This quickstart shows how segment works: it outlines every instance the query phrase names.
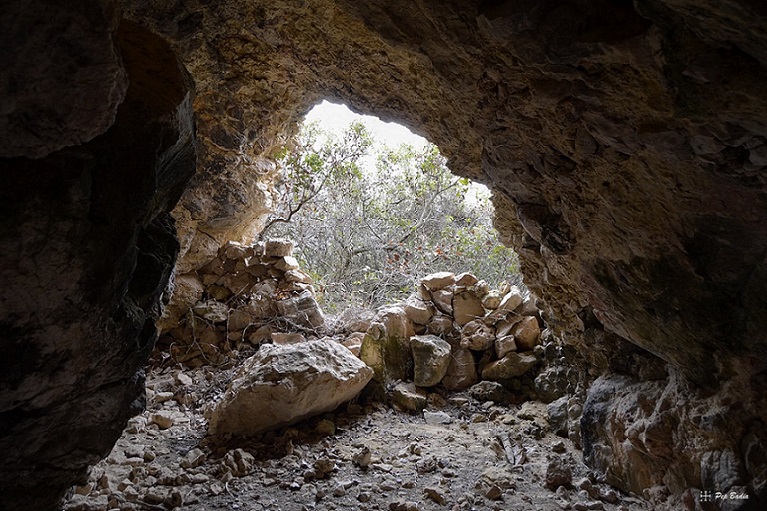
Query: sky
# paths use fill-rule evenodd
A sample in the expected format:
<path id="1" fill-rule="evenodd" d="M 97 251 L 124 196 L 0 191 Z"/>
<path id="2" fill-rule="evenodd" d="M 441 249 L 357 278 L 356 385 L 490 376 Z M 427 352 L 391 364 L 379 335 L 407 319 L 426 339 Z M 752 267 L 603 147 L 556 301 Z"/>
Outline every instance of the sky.
<path id="1" fill-rule="evenodd" d="M 413 133 L 403 126 L 395 123 L 386 123 L 375 117 L 366 115 L 362 116 L 354 113 L 345 105 L 331 103 L 327 101 L 323 101 L 312 109 L 306 116 L 306 122 L 318 121 L 324 129 L 339 136 L 351 122 L 358 120 L 362 122 L 376 141 L 393 148 L 405 143 L 409 144 L 417 148 L 428 144 L 427 140 Z"/>
<path id="2" fill-rule="evenodd" d="M 358 120 L 363 123 L 374 139 L 374 143 L 394 148 L 404 143 L 410 144 L 417 149 L 427 145 L 428 141 L 424 138 L 413 133 L 407 128 L 399 124 L 383 122 L 379 118 L 366 115 L 360 115 L 353 112 L 345 105 L 332 103 L 324 101 L 310 110 L 306 117 L 305 122 L 318 122 L 323 129 L 337 135 L 341 135 L 351 122 Z M 476 200 L 480 196 L 485 196 L 490 193 L 483 185 L 473 182 L 468 195 L 469 200 Z M 375 159 L 371 156 L 362 159 L 363 170 L 367 165 L 372 169 L 375 165 Z"/>

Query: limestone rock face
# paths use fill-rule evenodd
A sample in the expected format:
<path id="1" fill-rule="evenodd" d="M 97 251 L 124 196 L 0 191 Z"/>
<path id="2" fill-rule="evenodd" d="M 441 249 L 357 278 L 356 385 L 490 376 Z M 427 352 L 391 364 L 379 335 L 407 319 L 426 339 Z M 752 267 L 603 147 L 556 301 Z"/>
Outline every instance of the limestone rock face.
<path id="1" fill-rule="evenodd" d="M 3 78 L 0 82 L 0 131 L 5 159 L 2 208 L 3 327 L 8 370 L 3 371 L 3 411 L 14 434 L 2 440 L 14 447 L 5 471 L 39 491 L 18 490 L 24 495 L 51 495 L 37 483 L 63 487 L 72 466 L 84 466 L 107 447 L 109 433 L 84 450 L 70 443 L 84 436 L 70 430 L 62 442 L 42 424 L 90 424 L 81 420 L 79 395 L 97 396 L 95 389 L 122 388 L 121 404 L 135 400 L 141 377 L 132 378 L 153 329 L 154 292 L 172 262 L 136 248 L 158 245 L 144 230 L 179 198 L 177 167 L 194 156 L 188 141 L 196 125 L 198 172 L 174 211 L 183 258 L 177 271 L 183 275 L 210 260 L 224 240 L 252 238 L 270 203 L 269 185 L 277 172 L 272 157 L 297 119 L 322 97 L 346 102 L 358 111 L 400 121 L 437 144 L 455 171 L 492 187 L 498 232 L 518 251 L 528 286 L 544 301 L 552 332 L 577 348 L 592 377 L 609 370 L 621 372 L 637 357 L 655 361 L 644 368 L 666 366 L 718 399 L 764 388 L 767 317 L 767 215 L 765 171 L 767 164 L 767 17 L 760 1 L 706 0 L 523 2 L 404 0 L 235 1 L 223 3 L 102 0 L 87 4 L 65 1 L 42 11 L 34 2 L 18 2 L 0 12 Z M 686 450 L 701 457 L 727 438 L 737 459 L 759 451 L 751 432 L 712 421 L 710 441 Z M 697 489 L 709 473 L 688 465 L 666 435 L 655 440 L 670 458 L 668 477 L 648 476 L 655 483 L 694 476 Z M 60 448 L 55 457 L 63 473 L 27 477 L 28 459 L 50 468 L 35 452 L 43 435 Z M 764 403 L 751 399 L 738 414 L 740 424 L 767 425 Z M 114 31 L 121 16 L 132 21 L 140 51 L 133 52 Z M 191 73 L 198 90 L 193 104 L 179 78 L 176 56 Z M 684 400 L 668 403 L 669 421 L 682 420 L 686 413 Z M 129 362 L 106 375 L 109 361 L 86 359 L 85 352 Z M 89 431 L 123 421 L 121 413 L 105 413 Z M 118 409 L 112 392 L 89 410 Z M 725 451 L 706 458 L 728 467 Z M 613 479 L 616 485 L 627 489 L 633 481 Z M 46 504 L 18 499 L 35 510 Z M 30 429 L 29 416 L 46 417 Z M 594 434 L 619 435 L 618 427 Z M 17 441 L 22 431 L 33 440 Z"/>
<path id="2" fill-rule="evenodd" d="M 287 345 L 263 345 L 259 352 L 244 363 L 240 372 L 230 384 L 221 402 L 217 403 L 209 418 L 209 435 L 219 435 L 251 436 L 267 430 L 288 425 L 333 409 L 356 396 L 373 376 L 373 371 L 339 343 L 322 341 L 308 341 Z"/>

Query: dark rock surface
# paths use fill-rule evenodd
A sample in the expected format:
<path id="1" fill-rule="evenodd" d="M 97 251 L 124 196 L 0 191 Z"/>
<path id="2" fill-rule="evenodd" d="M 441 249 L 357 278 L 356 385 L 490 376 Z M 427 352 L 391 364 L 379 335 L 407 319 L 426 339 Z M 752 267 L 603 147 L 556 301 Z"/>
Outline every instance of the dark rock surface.
<path id="1" fill-rule="evenodd" d="M 57 150 L 40 159 L 0 159 L 3 181 L 0 193 L 0 313 L 0 449 L 4 453 L 0 465 L 0 509 L 31 510 L 54 509 L 68 487 L 86 477 L 86 469 L 108 453 L 130 417 L 144 410 L 144 365 L 154 344 L 160 297 L 167 284 L 179 248 L 172 218 L 168 215 L 195 167 L 191 82 L 165 43 L 139 26 L 126 21 L 113 37 L 131 85 L 110 130 L 77 148 Z M 96 93 L 92 98 L 95 106 L 101 101 Z"/>
<path id="2" fill-rule="evenodd" d="M 171 259 L 136 255 L 138 247 L 156 245 L 160 235 L 141 235 L 175 199 L 187 159 L 177 129 L 164 132 L 159 149 L 148 141 L 169 126 L 189 125 L 189 104 L 181 77 L 167 76 L 175 53 L 191 73 L 198 91 L 194 104 L 201 142 L 198 173 L 176 208 L 184 271 L 210 259 L 222 241 L 248 237 L 265 209 L 274 168 L 269 159 L 300 115 L 321 98 L 345 101 L 355 109 L 405 123 L 440 146 L 456 173 L 487 183 L 494 191 L 499 232 L 519 251 L 528 286 L 547 303 L 546 319 L 555 336 L 576 347 L 590 380 L 607 371 L 622 374 L 613 399 L 601 400 L 592 391 L 582 425 L 591 445 L 610 445 L 627 435 L 631 424 L 616 419 L 609 428 L 591 428 L 589 417 L 623 417 L 622 402 L 662 399 L 665 409 L 642 409 L 647 418 L 663 413 L 662 434 L 650 437 L 663 462 L 634 479 L 630 455 L 621 468 L 587 455 L 596 469 L 609 470 L 617 487 L 707 488 L 712 484 L 744 483 L 754 506 L 765 487 L 763 430 L 767 341 L 767 173 L 767 13 L 759 1 L 670 0 L 538 2 L 452 0 L 267 2 L 124 1 L 122 14 L 104 0 L 95 9 L 66 1 L 60 15 L 42 17 L 37 6 L 25 1 L 2 13 L 3 46 L 15 47 L 3 81 L 0 120 L 4 155 L 36 157 L 40 160 L 5 160 L 2 208 L 3 328 L 3 447 L 16 443 L 25 429 L 24 453 L 7 455 L 2 474 L 14 472 L 44 451 L 49 458 L 38 466 L 54 472 L 82 466 L 112 441 L 139 389 L 135 371 L 153 327 L 146 314 L 156 300 Z M 98 444 L 75 453 L 75 433 L 50 448 L 39 433 L 56 424 L 99 429 Z M 110 36 L 120 14 L 166 39 L 170 48 L 134 27 L 141 51 L 128 51 L 128 35 Z M 699 419 L 688 411 L 687 396 L 695 408 L 712 399 L 736 408 L 726 421 Z M 108 405 L 82 417 L 82 394 L 95 398 L 108 387 Z M 663 421 L 696 438 L 683 451 Z M 126 84 L 123 66 L 131 83 L 113 126 L 107 131 Z M 69 479 L 60 474 L 49 479 L 51 489 Z M 84 145 L 52 154 L 56 149 L 91 140 Z M 600 415 L 588 412 L 599 402 Z"/>

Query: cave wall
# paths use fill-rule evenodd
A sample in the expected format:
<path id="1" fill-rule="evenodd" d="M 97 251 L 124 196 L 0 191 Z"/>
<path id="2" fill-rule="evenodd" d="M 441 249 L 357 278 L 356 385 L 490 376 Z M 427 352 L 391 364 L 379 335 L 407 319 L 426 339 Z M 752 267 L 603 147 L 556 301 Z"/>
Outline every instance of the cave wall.
<path id="1" fill-rule="evenodd" d="M 130 417 L 144 410 L 145 401 L 144 366 L 156 339 L 160 300 L 174 266 L 179 247 L 170 212 L 195 169 L 195 155 L 191 81 L 165 42 L 144 28 L 127 21 L 119 22 L 107 9 L 96 14 L 85 3 L 66 2 L 56 5 L 57 15 L 48 19 L 60 45 L 46 52 L 49 41 L 37 36 L 27 40 L 39 54 L 23 69 L 24 87 L 12 87 L 5 81 L 2 97 L 13 113 L 3 136 L 0 196 L 0 446 L 0 509 L 35 510 L 56 509 L 67 488 L 87 477 L 87 468 L 108 454 Z M 36 9 L 27 17 L 13 17 L 13 30 L 24 32 L 46 26 Z M 19 55 L 32 59 L 32 48 L 24 46 Z M 0 34 L 7 35 L 5 17 L 0 24 Z M 58 73 L 63 69 L 75 70 L 69 78 Z"/>
<path id="2" fill-rule="evenodd" d="M 37 431 L 62 431 L 81 418 L 78 392 L 61 389 L 109 387 L 125 403 L 138 395 L 137 385 L 128 387 L 152 335 L 152 313 L 174 252 L 165 245 L 157 256 L 136 257 L 170 231 L 161 213 L 172 207 L 191 164 L 190 106 L 196 116 L 199 165 L 174 211 L 182 254 L 177 272 L 189 271 L 210 258 L 225 240 L 249 241 L 269 203 L 275 168 L 270 158 L 303 113 L 322 98 L 344 101 L 359 111 L 402 122 L 440 146 L 455 173 L 483 182 L 493 189 L 499 233 L 519 252 L 528 285 L 547 302 L 547 318 L 556 336 L 579 349 L 591 387 L 584 404 L 584 453 L 588 462 L 620 488 L 638 492 L 657 486 L 651 497 L 717 485 L 748 485 L 753 505 L 764 491 L 765 442 L 754 431 L 765 430 L 764 382 L 767 341 L 765 167 L 767 163 L 767 11 L 754 0 L 520 1 L 516 0 L 243 2 L 124 0 L 119 11 L 109 0 L 88 7 L 66 1 L 45 16 L 24 1 L 3 13 L 2 41 L 20 51 L 6 52 L 0 118 L 4 163 L 13 186 L 4 187 L 3 246 L 3 325 L 8 365 L 2 442 L 13 443 L 24 427 L 37 421 Z M 52 453 L 63 473 L 105 451 L 109 438 L 70 457 Z M 184 80 L 165 76 L 176 68 L 174 54 L 189 71 L 197 89 L 193 101 Z M 33 445 L 3 466 L 19 468 L 50 447 Z M 114 404 L 96 422 L 117 427 L 127 408 Z M 114 34 L 118 26 L 134 28 L 145 42 L 131 46 Z M 37 403 L 33 388 L 52 389 L 47 403 Z M 114 357 L 125 344 L 117 369 L 94 357 Z M 142 289 L 138 307 L 128 306 L 136 286 Z M 43 314 L 32 314 L 43 297 L 51 303 Z M 142 54 L 131 69 L 129 54 Z"/>

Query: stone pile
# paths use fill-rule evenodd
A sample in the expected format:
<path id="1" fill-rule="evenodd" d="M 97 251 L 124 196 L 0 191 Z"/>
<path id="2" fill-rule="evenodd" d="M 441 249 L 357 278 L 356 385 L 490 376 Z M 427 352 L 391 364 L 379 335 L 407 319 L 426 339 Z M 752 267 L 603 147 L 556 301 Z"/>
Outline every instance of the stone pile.
<path id="1" fill-rule="evenodd" d="M 533 369 L 539 365 L 541 348 L 535 349 L 540 343 L 541 329 L 538 311 L 533 301 L 515 286 L 505 284 L 496 290 L 491 290 L 487 283 L 468 273 L 439 272 L 424 277 L 415 293 L 408 298 L 403 306 L 387 307 L 378 311 L 363 337 L 359 357 L 374 370 L 374 381 L 386 385 L 402 381 L 412 381 L 418 387 L 428 388 L 441 384 L 448 390 L 464 390 L 482 380 L 498 381 L 513 390 L 528 390 L 533 394 Z M 412 388 L 406 386 L 400 389 L 404 393 L 412 393 Z"/>
<path id="2" fill-rule="evenodd" d="M 176 280 L 176 293 L 184 293 L 189 309 L 174 322 L 165 321 L 173 326 L 165 331 L 158 344 L 163 349 L 168 349 L 174 360 L 192 367 L 220 363 L 226 359 L 233 349 L 238 349 L 245 345 L 259 345 L 265 342 L 286 344 L 305 340 L 304 334 L 317 334 L 325 329 L 325 318 L 316 301 L 312 278 L 301 269 L 293 254 L 293 242 L 282 239 L 272 239 L 249 246 L 230 241 L 219 248 L 217 256 L 197 271 L 179 276 Z"/>

